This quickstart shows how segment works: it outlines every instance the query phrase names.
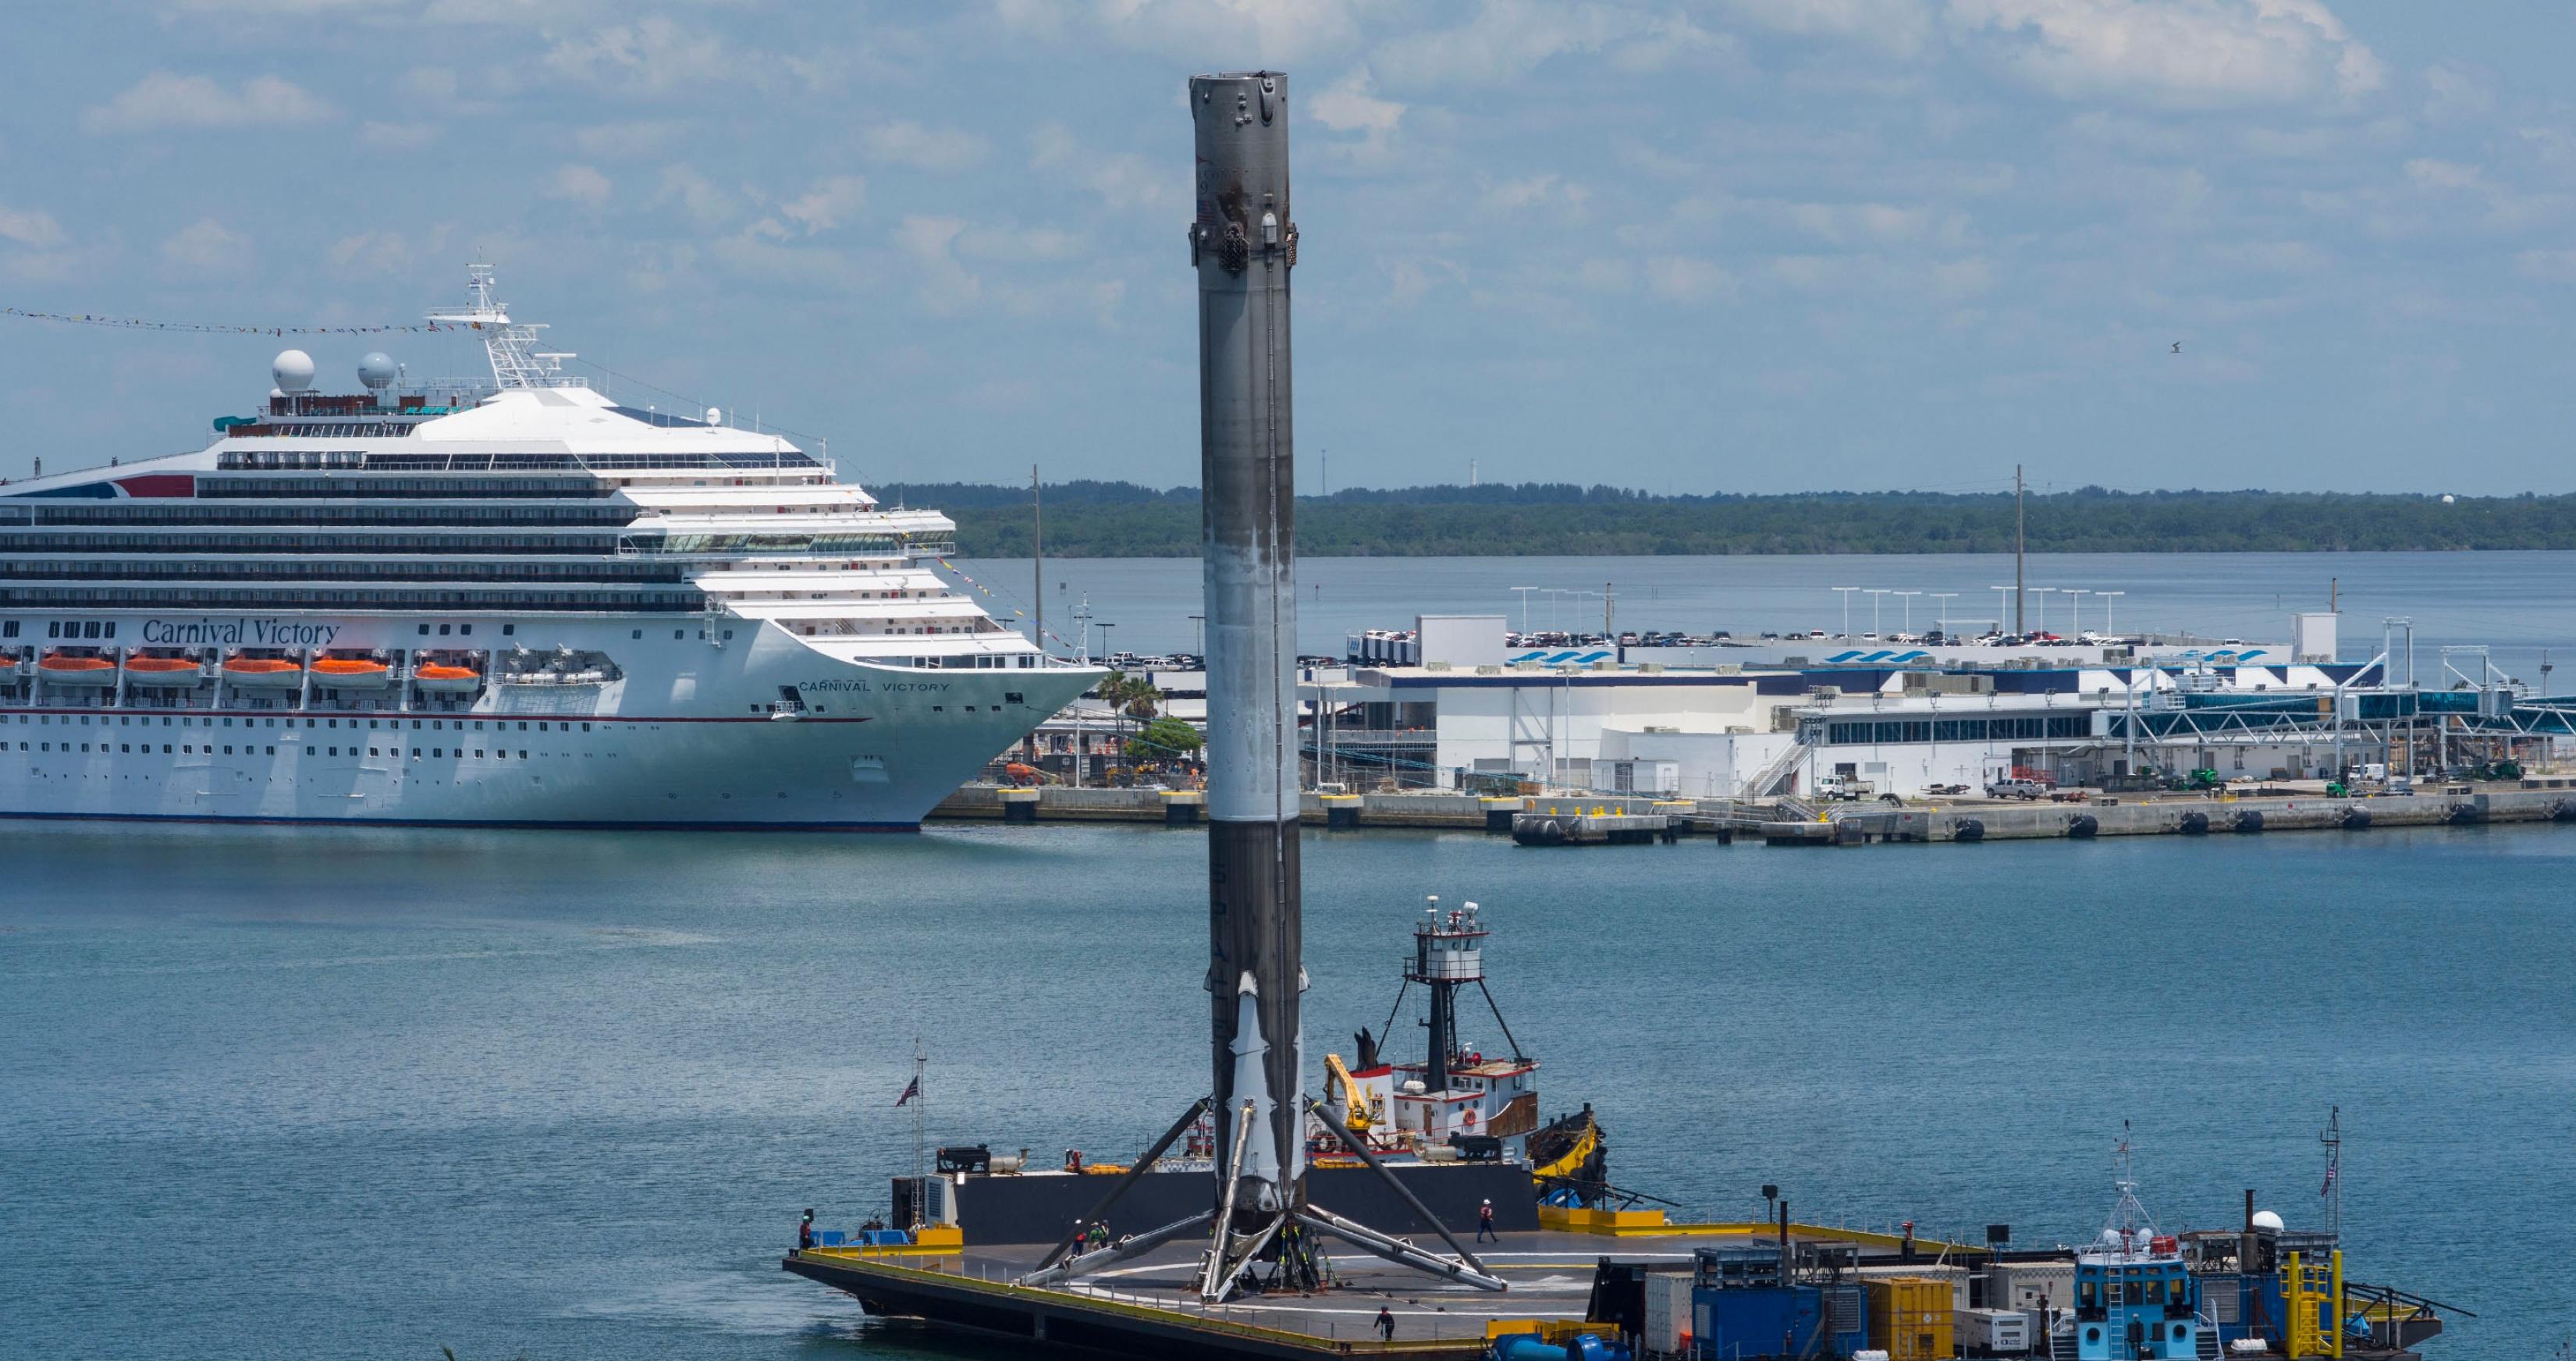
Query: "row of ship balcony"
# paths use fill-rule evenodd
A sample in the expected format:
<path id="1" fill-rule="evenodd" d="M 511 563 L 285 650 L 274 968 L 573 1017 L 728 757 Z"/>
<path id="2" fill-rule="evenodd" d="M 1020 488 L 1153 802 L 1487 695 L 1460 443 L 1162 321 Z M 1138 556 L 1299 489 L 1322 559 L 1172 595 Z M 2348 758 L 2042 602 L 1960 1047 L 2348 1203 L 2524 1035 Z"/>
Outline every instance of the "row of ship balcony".
<path id="1" fill-rule="evenodd" d="M 453 650 L 94 648 L 55 647 L 42 650 L 0 649 L 0 700 L 35 707 L 142 709 L 315 709 L 398 712 L 463 710 L 495 686 L 591 691 L 624 678 L 620 667 L 604 653 L 571 649 Z"/>

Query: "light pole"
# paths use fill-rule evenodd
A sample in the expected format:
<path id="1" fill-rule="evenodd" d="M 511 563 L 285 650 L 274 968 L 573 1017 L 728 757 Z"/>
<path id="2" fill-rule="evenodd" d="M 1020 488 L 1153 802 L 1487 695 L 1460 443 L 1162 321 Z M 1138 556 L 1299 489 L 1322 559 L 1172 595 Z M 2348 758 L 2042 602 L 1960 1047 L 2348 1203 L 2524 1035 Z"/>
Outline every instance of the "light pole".
<path id="1" fill-rule="evenodd" d="M 2053 592 L 2058 588 L 2028 588 L 2028 594 L 2041 597 L 2037 604 L 2033 626 L 2033 632 L 2045 632 L 2045 595 Z"/>
<path id="2" fill-rule="evenodd" d="M 1520 594 L 1522 621 L 1522 633 L 1529 632 L 1528 606 L 1530 593 L 1546 589 L 1541 587 L 1525 586 L 1517 586 L 1509 589 Z"/>
<path id="3" fill-rule="evenodd" d="M 1939 593 L 1929 593 L 1937 600 L 1943 602 L 1939 607 L 1939 626 L 1945 637 L 1948 633 L 1947 616 L 1947 600 L 1954 598 L 1960 593 L 1954 592 L 1941 592 Z"/>
<path id="4" fill-rule="evenodd" d="M 1204 614 L 1194 614 L 1189 616 L 1194 625 L 1194 642 L 1193 655 L 1198 657 L 1204 665 Z"/>
<path id="5" fill-rule="evenodd" d="M 2105 609 L 2105 635 L 2114 633 L 2115 629 L 2112 620 L 2112 598 L 2125 594 L 2125 591 L 2104 590 L 2096 592 L 2104 597 Z"/>
<path id="6" fill-rule="evenodd" d="M 1870 588 L 1865 591 L 1873 596 L 1873 623 L 1872 638 L 1878 638 L 1882 632 L 1880 611 L 1884 596 L 1891 592 L 1886 588 Z"/>
<path id="7" fill-rule="evenodd" d="M 1837 587 L 1832 589 L 1842 595 L 1843 607 L 1843 624 L 1841 636 L 1847 640 L 1850 636 L 1850 594 L 1861 589 L 1856 587 Z"/>
<path id="8" fill-rule="evenodd" d="M 1910 636 L 1912 632 L 1910 622 L 1910 608 L 1911 598 L 1924 593 L 1918 590 L 1900 590 L 1892 592 L 1904 600 L 1904 618 L 1903 631 Z"/>
<path id="9" fill-rule="evenodd" d="M 1996 630 L 2000 634 L 2003 630 L 2002 620 L 2006 617 L 2006 608 L 2010 601 L 2006 598 L 2018 588 L 2010 584 L 1989 587 L 1999 594 Z"/>
<path id="10" fill-rule="evenodd" d="M 2080 620 L 2080 600 L 2082 595 L 2092 593 L 2089 589 L 2077 588 L 2070 588 L 2065 592 L 2070 595 L 2072 619 L 2069 630 L 2080 637 L 2081 633 Z"/>

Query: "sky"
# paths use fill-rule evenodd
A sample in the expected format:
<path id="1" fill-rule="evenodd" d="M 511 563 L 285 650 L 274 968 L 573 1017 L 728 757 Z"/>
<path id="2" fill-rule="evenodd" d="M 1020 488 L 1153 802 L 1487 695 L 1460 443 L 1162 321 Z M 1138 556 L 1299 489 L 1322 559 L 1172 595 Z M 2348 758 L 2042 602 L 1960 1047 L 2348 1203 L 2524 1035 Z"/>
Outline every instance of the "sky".
<path id="1" fill-rule="evenodd" d="M 674 408 L 713 404 L 804 437 L 860 483 L 1096 478 L 1189 485 L 1198 466 L 1186 76 L 1259 66 L 1288 72 L 1301 259 L 1295 278 L 1299 487 L 1544 480 L 1697 492 L 2002 488 L 2023 463 L 2034 486 L 2568 493 L 2575 385 L 2564 324 L 2576 287 L 2576 5 L 2235 0 L 1710 0 L 1700 3 L 1353 0 L 976 0 L 914 5 L 632 0 L 102 0 L 14 8 L 0 76 L 0 307 L 258 326 L 399 323 L 460 299 L 468 259 L 492 260 L 508 300 L 617 397 Z M 277 338 L 131 332 L 0 317 L 0 396 L 13 416 L 0 477 L 199 448 L 213 417 L 256 407 Z M 481 356 L 452 335 L 307 338 L 328 389 L 353 391 L 358 355 L 382 347 L 416 376 L 473 371 Z"/>

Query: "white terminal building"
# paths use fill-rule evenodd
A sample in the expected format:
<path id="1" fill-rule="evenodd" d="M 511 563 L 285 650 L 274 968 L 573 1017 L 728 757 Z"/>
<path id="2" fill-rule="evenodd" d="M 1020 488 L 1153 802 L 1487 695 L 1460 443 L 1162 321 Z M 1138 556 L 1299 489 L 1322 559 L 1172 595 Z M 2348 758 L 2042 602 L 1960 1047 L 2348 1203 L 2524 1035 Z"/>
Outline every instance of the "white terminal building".
<path id="1" fill-rule="evenodd" d="M 2359 691 L 2381 685 L 2383 665 L 2338 663 L 2334 614 L 2296 615 L 2292 643 L 1913 648 L 1852 640 L 1797 639 L 1724 649 L 1578 648 L 1546 653 L 1507 648 L 1502 616 L 1421 616 L 1403 664 L 1308 672 L 1307 696 L 1330 717 L 1306 737 L 1317 783 L 1451 788 L 1516 785 L 1704 798 L 1811 793 L 1832 776 L 1865 782 L 1874 792 L 1912 795 L 2024 774 L 2066 785 L 2111 783 L 2154 769 L 2214 769 L 2224 778 L 2328 778 L 2353 761 L 2381 759 L 2382 734 L 2365 730 Z"/>

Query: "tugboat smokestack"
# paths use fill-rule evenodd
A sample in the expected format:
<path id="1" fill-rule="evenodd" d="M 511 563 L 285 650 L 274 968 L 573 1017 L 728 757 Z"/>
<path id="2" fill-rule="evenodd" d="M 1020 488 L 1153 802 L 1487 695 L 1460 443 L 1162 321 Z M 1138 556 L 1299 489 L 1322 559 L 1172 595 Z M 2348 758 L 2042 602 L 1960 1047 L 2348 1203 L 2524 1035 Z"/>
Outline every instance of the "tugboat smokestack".
<path id="1" fill-rule="evenodd" d="M 1287 79 L 1278 72 L 1194 76 L 1188 94 L 1195 132 L 1195 215 L 1188 241 L 1199 297 L 1208 744 L 1211 1059 L 1220 1169 L 1233 1166 L 1236 1139 L 1246 1141 L 1238 1194 L 1230 1198 L 1221 1172 L 1215 1199 L 1244 1213 L 1274 1211 L 1302 1200 L 1302 963 L 1298 813 L 1290 280 L 1297 253 L 1288 164 Z"/>

